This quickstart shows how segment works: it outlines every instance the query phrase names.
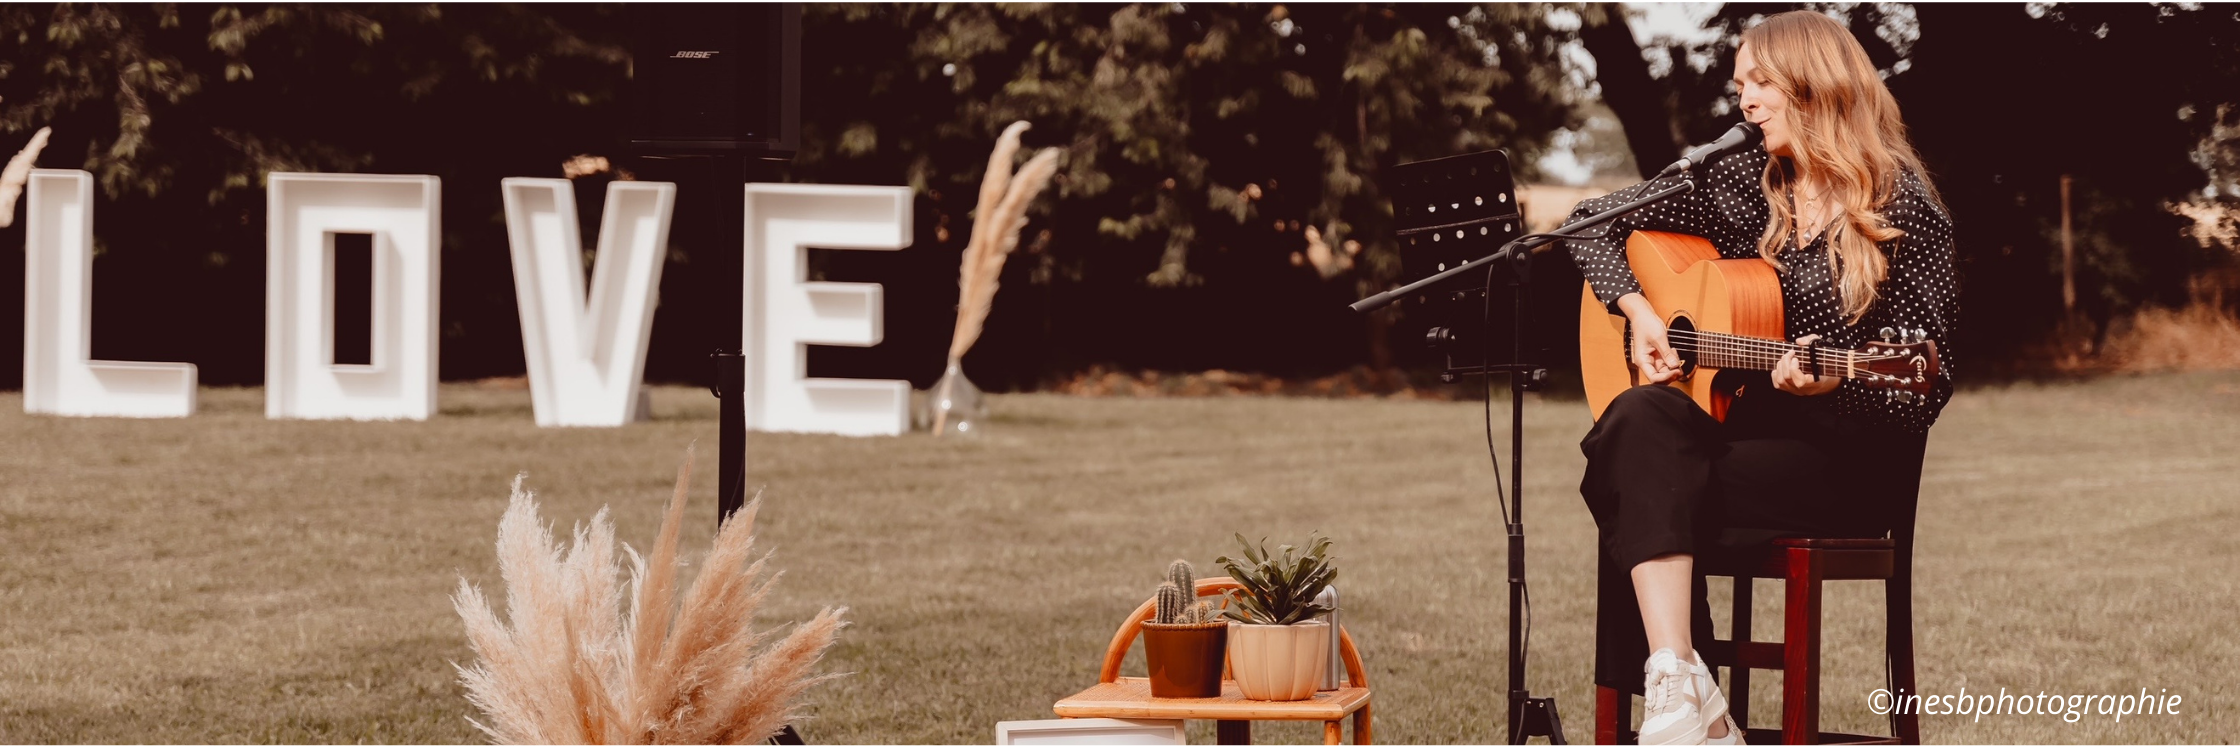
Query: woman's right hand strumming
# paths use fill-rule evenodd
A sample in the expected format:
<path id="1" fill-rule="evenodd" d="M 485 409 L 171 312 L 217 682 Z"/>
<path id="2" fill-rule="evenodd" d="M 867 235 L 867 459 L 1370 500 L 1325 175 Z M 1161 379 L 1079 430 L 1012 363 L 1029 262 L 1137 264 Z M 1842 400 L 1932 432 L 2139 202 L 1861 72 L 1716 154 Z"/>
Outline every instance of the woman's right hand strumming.
<path id="1" fill-rule="evenodd" d="M 1628 293 L 1617 301 L 1631 323 L 1631 358 L 1634 365 L 1650 383 L 1662 384 L 1679 378 L 1683 371 L 1682 360 L 1670 343 L 1666 324 L 1640 293 Z"/>

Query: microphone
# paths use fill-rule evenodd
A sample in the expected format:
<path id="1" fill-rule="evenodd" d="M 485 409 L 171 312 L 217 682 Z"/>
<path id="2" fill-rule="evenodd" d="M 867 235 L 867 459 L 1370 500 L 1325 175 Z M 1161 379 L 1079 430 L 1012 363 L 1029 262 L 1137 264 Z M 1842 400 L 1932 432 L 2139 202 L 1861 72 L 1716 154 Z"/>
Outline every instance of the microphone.
<path id="1" fill-rule="evenodd" d="M 1671 176 L 1692 170 L 1697 167 L 1743 149 L 1759 147 L 1764 136 L 1759 126 L 1747 121 L 1738 123 L 1715 141 L 1690 150 L 1679 160 L 1666 167 L 1658 174 L 1658 178 Z"/>

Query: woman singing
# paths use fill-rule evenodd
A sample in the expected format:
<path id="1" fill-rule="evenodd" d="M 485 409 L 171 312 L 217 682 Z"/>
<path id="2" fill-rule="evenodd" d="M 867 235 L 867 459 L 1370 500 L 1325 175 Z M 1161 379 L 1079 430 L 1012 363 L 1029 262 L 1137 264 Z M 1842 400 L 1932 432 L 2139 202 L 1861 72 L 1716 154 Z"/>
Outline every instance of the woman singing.
<path id="1" fill-rule="evenodd" d="M 1741 112 L 1764 132 L 1763 152 L 1734 154 L 1699 171 L 1697 191 L 1628 215 L 1597 239 L 1570 241 L 1572 254 L 1599 299 L 1631 320 L 1633 362 L 1647 380 L 1661 385 L 1683 373 L 1660 313 L 1640 293 L 1623 250 L 1634 229 L 1704 236 L 1728 259 L 1759 258 L 1776 268 L 1782 289 L 1788 338 L 1854 349 L 1886 328 L 1925 332 L 1941 355 L 1942 373 L 1931 396 L 1906 403 L 1835 377 L 1814 378 L 1791 356 L 1743 388 L 1721 423 L 1671 386 L 1640 385 L 1619 395 L 1581 444 L 1589 461 L 1581 491 L 1599 526 L 1604 568 L 1630 572 L 1630 589 L 1606 571 L 1598 627 L 1597 683 L 1626 691 L 1645 668 L 1642 744 L 1739 744 L 1742 738 L 1708 669 L 1694 652 L 1692 632 L 1708 634 L 1709 616 L 1693 560 L 1698 549 L 1789 534 L 1877 537 L 1892 530 L 1910 531 L 1927 431 L 1952 393 L 1950 337 L 1956 312 L 1950 220 L 1909 141 L 1896 103 L 1863 49 L 1844 26 L 1817 12 L 1779 14 L 1744 32 L 1734 62 Z M 1573 221 L 1620 204 L 1627 191 L 1578 205 Z"/>

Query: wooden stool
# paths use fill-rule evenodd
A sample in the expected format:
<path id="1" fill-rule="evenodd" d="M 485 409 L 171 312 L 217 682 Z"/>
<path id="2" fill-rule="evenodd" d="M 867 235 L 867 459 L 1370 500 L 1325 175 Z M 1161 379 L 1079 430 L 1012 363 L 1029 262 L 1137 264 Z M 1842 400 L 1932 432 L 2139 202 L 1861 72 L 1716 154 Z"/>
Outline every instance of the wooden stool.
<path id="1" fill-rule="evenodd" d="M 1250 744 L 1252 720 L 1322 721 L 1324 745 L 1342 744 L 1343 721 L 1350 714 L 1354 722 L 1354 744 L 1371 744 L 1370 693 L 1362 663 L 1350 636 L 1340 627 L 1340 654 L 1347 671 L 1347 685 L 1333 691 L 1318 692 L 1308 700 L 1283 702 L 1245 700 L 1225 668 L 1222 695 L 1215 698 L 1153 698 L 1146 678 L 1119 676 L 1121 665 L 1139 635 L 1141 625 L 1155 613 L 1155 600 L 1147 600 L 1125 620 L 1108 646 L 1098 684 L 1057 702 L 1052 710 L 1062 718 L 1216 719 L 1219 744 Z M 1207 596 L 1242 587 L 1228 576 L 1196 581 L 1197 596 Z"/>
<path id="2" fill-rule="evenodd" d="M 1827 743 L 1920 744 L 1918 714 L 1892 714 L 1894 736 L 1880 737 L 1821 732 L 1819 718 L 1822 582 L 1838 580 L 1882 580 L 1886 584 L 1887 658 L 1897 694 L 1915 694 L 1911 608 L 1910 531 L 1899 539 L 1782 539 L 1739 550 L 1722 550 L 1697 557 L 1704 575 L 1734 577 L 1732 640 L 1718 640 L 1699 630 L 1698 653 L 1708 666 L 1729 668 L 1728 700 L 1734 720 L 1744 728 L 1749 742 L 1795 744 Z M 1775 643 L 1751 641 L 1752 579 L 1783 579 L 1786 584 L 1783 641 Z M 1638 734 L 1632 728 L 1631 694 L 1597 685 L 1594 734 L 1599 744 L 1633 744 Z M 1784 671 L 1781 728 L 1751 730 L 1748 719 L 1750 672 L 1753 668 Z"/>

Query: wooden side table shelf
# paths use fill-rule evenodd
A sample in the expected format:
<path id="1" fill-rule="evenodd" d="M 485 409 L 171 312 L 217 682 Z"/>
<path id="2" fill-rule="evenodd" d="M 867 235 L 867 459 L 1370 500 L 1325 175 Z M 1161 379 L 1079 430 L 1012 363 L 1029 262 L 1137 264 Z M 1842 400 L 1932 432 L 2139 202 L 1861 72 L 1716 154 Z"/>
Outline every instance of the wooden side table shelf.
<path id="1" fill-rule="evenodd" d="M 1340 628 L 1340 653 L 1347 671 L 1346 683 L 1337 690 L 1319 692 L 1308 700 L 1282 702 L 1245 700 L 1235 683 L 1225 675 L 1222 695 L 1217 698 L 1153 698 L 1146 677 L 1119 677 L 1120 665 L 1139 636 L 1142 624 L 1154 613 L 1154 602 L 1146 601 L 1122 625 L 1108 646 L 1099 684 L 1056 702 L 1053 709 L 1062 718 L 1209 719 L 1217 721 L 1217 739 L 1220 744 L 1250 744 L 1252 721 L 1322 721 L 1325 745 L 1343 744 L 1343 721 L 1350 715 L 1354 722 L 1354 744 L 1371 744 L 1371 695 L 1363 667 L 1350 635 Z M 1196 590 L 1199 597 L 1237 588 L 1239 584 L 1226 576 L 1197 581 Z"/>

